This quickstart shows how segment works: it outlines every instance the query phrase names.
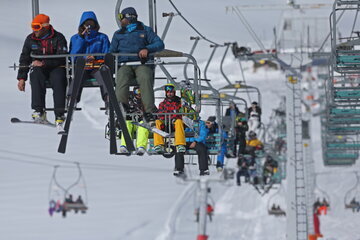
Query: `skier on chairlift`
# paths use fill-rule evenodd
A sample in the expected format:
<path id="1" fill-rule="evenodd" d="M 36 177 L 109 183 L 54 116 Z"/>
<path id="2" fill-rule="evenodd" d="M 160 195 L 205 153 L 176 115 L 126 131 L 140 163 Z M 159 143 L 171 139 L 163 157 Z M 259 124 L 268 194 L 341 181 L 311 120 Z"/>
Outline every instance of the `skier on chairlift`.
<path id="1" fill-rule="evenodd" d="M 126 7 L 118 16 L 122 26 L 114 34 L 110 46 L 110 53 L 135 53 L 139 56 L 118 56 L 119 63 L 142 61 L 140 63 L 145 63 L 149 58 L 149 54 L 164 50 L 164 43 L 151 28 L 138 21 L 138 15 L 136 11 L 133 7 Z M 139 86 L 142 93 L 142 100 L 145 110 L 144 115 L 145 121 L 154 126 L 155 118 L 152 113 L 156 111 L 155 100 L 153 88 L 154 84 L 154 66 L 152 65 L 138 64 L 140 65 L 123 65 L 118 69 L 116 79 L 116 86 L 115 90 L 118 101 L 122 103 L 125 109 L 128 110 L 129 87 L 135 80 Z"/>
<path id="2" fill-rule="evenodd" d="M 142 115 L 144 107 L 141 98 L 141 94 L 139 86 L 135 86 L 129 96 L 129 108 L 128 113 L 131 115 L 126 117 L 126 122 L 128 131 L 131 137 L 135 131 L 136 133 L 136 148 L 137 146 L 136 155 L 142 156 L 146 152 L 149 134 L 149 130 L 143 127 L 132 124 L 133 121 L 141 123 L 143 122 L 143 117 Z M 125 143 L 125 139 L 122 132 L 121 145 L 119 149 L 119 153 L 129 153 Z"/>
<path id="3" fill-rule="evenodd" d="M 65 58 L 50 58 L 44 59 L 31 57 L 31 54 L 38 55 L 42 55 L 67 54 L 67 42 L 62 33 L 56 31 L 50 23 L 50 17 L 44 14 L 39 14 L 32 20 L 31 27 L 33 32 L 26 37 L 20 57 L 19 61 L 20 65 L 25 67 L 19 68 L 17 77 L 18 81 L 18 89 L 21 91 L 25 91 L 25 83 L 28 77 L 28 74 L 30 70 L 31 102 L 31 107 L 34 111 L 32 117 L 35 122 L 47 122 L 45 107 L 46 85 L 46 81 L 49 81 L 53 91 L 53 95 L 55 119 L 55 124 L 58 126 L 62 126 L 65 119 L 65 101 L 67 80 L 66 79 L 66 72 L 64 67 L 65 63 Z"/>

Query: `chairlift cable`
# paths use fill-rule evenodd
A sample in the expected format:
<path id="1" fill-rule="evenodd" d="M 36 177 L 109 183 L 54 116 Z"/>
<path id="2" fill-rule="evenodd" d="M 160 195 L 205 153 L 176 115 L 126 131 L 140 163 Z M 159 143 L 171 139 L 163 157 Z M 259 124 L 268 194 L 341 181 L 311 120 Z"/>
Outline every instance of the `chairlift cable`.
<path id="1" fill-rule="evenodd" d="M 208 39 L 197 30 L 189 21 L 185 18 L 174 4 L 172 1 L 173 0 L 169 0 L 170 4 L 171 4 L 178 14 L 192 29 L 204 39 L 204 40 L 217 45 L 222 46 L 224 46 Z"/>
<path id="2" fill-rule="evenodd" d="M 244 16 L 239 9 L 239 8 L 236 7 L 235 10 L 235 12 L 242 23 L 252 36 L 255 41 L 262 50 L 266 53 L 266 51 L 265 47 L 252 28 L 250 24 L 249 24 Z"/>

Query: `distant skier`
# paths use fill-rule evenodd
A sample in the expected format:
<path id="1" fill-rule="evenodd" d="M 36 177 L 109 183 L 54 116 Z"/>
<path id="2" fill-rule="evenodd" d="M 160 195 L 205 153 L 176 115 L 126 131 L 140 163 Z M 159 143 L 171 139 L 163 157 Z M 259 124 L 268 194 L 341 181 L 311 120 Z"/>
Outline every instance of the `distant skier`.
<path id="1" fill-rule="evenodd" d="M 222 143 L 220 151 L 217 157 L 217 160 L 216 167 L 218 171 L 222 171 L 224 166 L 224 159 L 227 152 L 227 145 L 226 140 L 228 136 L 226 132 L 224 131 L 222 131 L 221 141 Z M 210 116 L 205 123 L 206 123 L 206 125 L 209 129 L 209 134 L 214 134 L 219 133 L 219 127 L 217 123 L 216 122 L 216 117 L 214 116 Z"/>
<path id="2" fill-rule="evenodd" d="M 31 57 L 31 54 L 36 55 L 42 55 L 67 54 L 67 43 L 65 37 L 59 32 L 55 31 L 50 22 L 50 17 L 44 14 L 38 14 L 33 20 L 31 26 L 33 31 L 25 40 L 19 62 L 21 66 L 18 71 L 18 89 L 21 91 L 25 91 L 25 84 L 29 70 L 31 69 L 30 75 L 31 95 L 31 106 L 34 111 L 31 117 L 36 121 L 46 121 L 45 103 L 46 87 L 46 81 L 49 81 L 53 91 L 53 95 L 55 119 L 56 125 L 61 126 L 64 122 L 66 88 L 67 83 L 66 76 L 66 72 L 64 67 L 65 63 L 65 58 L 50 58 L 44 59 Z"/>
<path id="3" fill-rule="evenodd" d="M 198 123 L 194 129 L 186 128 L 186 132 L 191 133 L 197 132 L 197 137 L 190 137 L 186 138 L 186 149 L 192 149 L 196 151 L 198 157 L 198 161 L 200 176 L 209 175 L 210 173 L 208 167 L 208 153 L 206 145 L 206 140 L 208 136 L 209 132 L 210 125 L 201 120 L 193 120 Z M 174 176 L 180 176 L 184 174 L 184 153 L 178 151 L 175 155 L 175 167 Z"/>
<path id="4" fill-rule="evenodd" d="M 110 42 L 107 35 L 103 33 L 99 32 L 100 26 L 98 22 L 97 18 L 94 12 L 90 11 L 87 11 L 82 14 L 78 28 L 78 33 L 71 37 L 69 51 L 70 49 L 70 54 L 80 54 L 103 53 L 109 53 Z M 91 78 L 96 78 L 95 71 L 96 73 L 97 69 L 92 69 L 84 72 L 83 82 L 84 81 Z M 88 55 L 85 60 L 90 63 L 103 58 L 103 57 Z M 107 93 L 106 92 L 102 85 L 102 81 L 98 81 L 100 85 L 101 94 L 104 101 L 106 100 Z M 81 96 L 82 88 L 80 88 L 77 100 L 79 103 Z M 71 96 L 71 92 L 67 94 Z M 69 87 L 72 89 L 72 86 Z"/>
<path id="5" fill-rule="evenodd" d="M 254 131 L 256 131 L 259 127 L 260 129 L 261 120 L 261 116 L 262 112 L 260 106 L 259 108 L 258 103 L 254 101 L 252 103 L 250 108 L 248 108 L 248 112 L 249 120 L 248 119 L 249 130 Z"/>
<path id="6" fill-rule="evenodd" d="M 179 113 L 182 106 L 180 97 L 176 96 L 176 92 L 175 85 L 171 84 L 167 84 L 164 86 L 165 94 L 165 99 L 159 104 L 158 113 L 159 113 L 158 118 L 156 121 L 156 128 L 165 131 L 170 128 L 175 131 L 175 144 L 177 152 L 185 152 L 186 150 L 185 134 L 184 130 L 184 126 L 181 115 L 176 113 Z M 154 150 L 158 153 L 165 153 L 164 138 L 158 134 L 154 133 Z M 174 113 L 169 115 L 161 115 L 161 113 Z"/>
<path id="7" fill-rule="evenodd" d="M 236 181 L 238 186 L 241 186 L 241 181 L 240 177 L 243 176 L 245 177 L 245 183 L 249 182 L 250 180 L 249 167 L 249 163 L 246 158 L 242 155 L 239 155 L 237 163 L 237 165 L 239 168 L 239 169 L 236 175 Z"/>
<path id="8" fill-rule="evenodd" d="M 146 26 L 141 22 L 137 20 L 138 16 L 136 11 L 132 6 L 127 8 L 123 9 L 119 15 L 119 19 L 121 22 L 121 28 L 114 33 L 109 50 L 112 53 L 135 53 L 139 56 L 118 56 L 119 63 L 139 61 L 143 63 L 149 58 L 149 53 L 153 53 L 164 49 L 164 44 L 163 42 L 150 27 Z M 145 109 L 144 115 L 146 122 L 154 123 L 155 119 L 152 113 L 156 111 L 155 101 L 153 88 L 154 84 L 154 66 L 142 64 L 140 65 L 122 65 L 118 70 L 116 78 L 116 95 L 119 102 L 121 102 L 126 110 L 128 108 L 127 103 L 129 95 L 129 86 L 135 83 L 139 84 Z"/>
<path id="9" fill-rule="evenodd" d="M 249 128 L 247 123 L 246 118 L 242 117 L 243 118 L 237 118 L 236 121 L 236 128 L 235 126 L 236 132 L 236 139 L 234 143 L 234 149 L 233 151 L 235 156 L 237 156 L 239 154 L 243 154 L 245 153 L 246 145 L 246 132 L 247 132 Z M 239 143 L 239 148 L 237 152 L 237 149 L 237 143 Z"/>
<path id="10" fill-rule="evenodd" d="M 257 134 L 253 131 L 249 131 L 249 135 L 248 133 L 249 138 L 246 143 L 246 148 L 245 152 L 254 156 L 256 150 L 263 150 L 264 145 L 263 144 L 257 137 Z"/>
<path id="11" fill-rule="evenodd" d="M 143 123 L 143 119 L 142 115 L 143 111 L 143 105 L 141 99 L 141 93 L 139 87 L 135 86 L 129 96 L 129 109 L 128 113 L 131 114 L 126 117 L 126 122 L 128 131 L 131 137 L 135 131 L 136 133 L 136 145 L 137 149 L 136 154 L 142 156 L 146 151 L 148 142 L 149 130 L 140 126 L 137 126 L 131 123 L 134 122 L 138 122 Z M 125 139 L 122 132 L 121 145 L 119 149 L 119 153 L 129 153 L 125 143 Z"/>

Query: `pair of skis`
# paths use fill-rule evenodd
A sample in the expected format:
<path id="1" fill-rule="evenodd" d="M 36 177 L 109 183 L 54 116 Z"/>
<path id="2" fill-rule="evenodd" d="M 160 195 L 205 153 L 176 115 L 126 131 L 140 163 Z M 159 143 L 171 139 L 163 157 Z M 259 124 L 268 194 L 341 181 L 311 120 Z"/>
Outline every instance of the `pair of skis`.
<path id="1" fill-rule="evenodd" d="M 129 151 L 135 151 L 135 148 L 127 128 L 124 116 L 121 110 L 115 94 L 112 73 L 111 69 L 109 68 L 113 66 L 113 55 L 109 53 L 105 55 L 104 65 L 101 66 L 96 74 L 97 78 L 102 80 L 102 83 L 108 94 L 109 108 L 109 115 L 110 137 L 110 154 L 114 154 L 117 153 L 116 140 L 115 117 L 116 113 L 116 120 L 119 124 L 124 136 L 126 143 L 126 145 Z M 65 134 L 62 135 L 58 149 L 58 153 L 65 153 L 66 150 L 67 140 L 70 128 L 72 117 L 81 85 L 85 68 L 85 58 L 78 58 L 75 67 L 75 74 L 72 95 L 70 99 L 70 103 L 68 107 L 68 112 L 64 128 Z"/>

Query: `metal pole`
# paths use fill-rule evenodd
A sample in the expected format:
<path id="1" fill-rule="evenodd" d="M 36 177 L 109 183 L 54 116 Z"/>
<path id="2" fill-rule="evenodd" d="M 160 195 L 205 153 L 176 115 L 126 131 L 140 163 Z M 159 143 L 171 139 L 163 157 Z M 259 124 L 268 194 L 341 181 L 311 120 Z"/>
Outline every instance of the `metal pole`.
<path id="1" fill-rule="evenodd" d="M 223 57 L 221 61 L 220 68 L 221 73 L 225 79 L 230 85 L 232 84 L 225 74 L 223 70 L 223 66 L 224 60 L 228 51 L 229 47 L 230 47 L 230 43 L 225 43 L 226 47 Z"/>
<path id="2" fill-rule="evenodd" d="M 32 16 L 33 18 L 37 15 L 39 14 L 39 0 L 32 0 Z"/>
<path id="3" fill-rule="evenodd" d="M 199 216 L 198 233 L 197 240 L 205 240 L 209 237 L 206 234 L 206 227 L 207 207 L 207 201 L 208 187 L 208 183 L 206 178 L 200 178 L 199 183 L 200 190 L 199 188 L 200 194 L 199 199 L 200 203 L 199 210 Z"/>
<path id="4" fill-rule="evenodd" d="M 120 9 L 122 2 L 122 0 L 118 0 L 115 8 L 115 19 L 119 28 L 121 28 L 121 22 L 119 18 L 118 17 L 119 12 L 120 14 Z"/>
<path id="5" fill-rule="evenodd" d="M 154 11 L 153 6 L 154 8 L 153 2 L 152 0 L 148 0 L 149 6 L 149 25 L 155 32 L 154 25 Z"/>
<path id="6" fill-rule="evenodd" d="M 287 220 L 287 240 L 307 240 L 308 236 L 307 231 L 306 191 L 305 178 L 305 165 L 303 159 L 303 139 L 302 132 L 301 109 L 301 93 L 300 82 L 295 75 L 288 76 L 286 106 L 287 145 L 288 149 L 287 154 L 287 213 L 286 212 Z"/>
<path id="7" fill-rule="evenodd" d="M 169 17 L 163 32 L 161 38 L 164 42 L 164 40 L 166 36 L 171 23 L 174 16 L 174 13 L 172 12 L 170 13 L 163 13 L 162 17 L 163 16 L 164 17 L 168 16 Z"/>
<path id="8" fill-rule="evenodd" d="M 310 131 L 311 124 L 310 120 L 306 121 L 303 121 L 303 141 L 304 145 L 303 149 L 304 153 L 305 171 L 305 179 L 307 204 L 307 221 L 308 225 L 307 227 L 309 235 L 313 235 L 314 233 L 313 210 L 313 204 L 315 200 L 314 193 L 315 184 L 314 173 L 314 162 L 312 156 L 311 138 Z"/>
<path id="9" fill-rule="evenodd" d="M 194 45 L 193 43 L 192 49 L 191 49 L 189 54 L 192 55 L 193 55 L 193 53 L 196 47 L 198 42 L 201 39 L 198 37 L 190 37 L 190 40 L 195 40 Z M 183 73 L 186 81 L 188 81 L 187 71 L 187 67 L 190 60 L 191 59 L 187 59 L 186 63 L 184 65 Z"/>

